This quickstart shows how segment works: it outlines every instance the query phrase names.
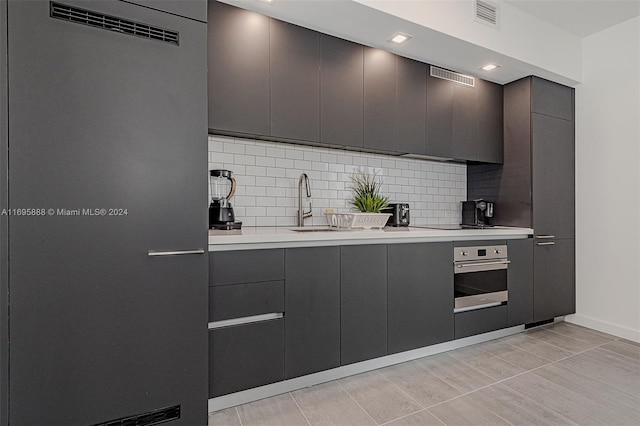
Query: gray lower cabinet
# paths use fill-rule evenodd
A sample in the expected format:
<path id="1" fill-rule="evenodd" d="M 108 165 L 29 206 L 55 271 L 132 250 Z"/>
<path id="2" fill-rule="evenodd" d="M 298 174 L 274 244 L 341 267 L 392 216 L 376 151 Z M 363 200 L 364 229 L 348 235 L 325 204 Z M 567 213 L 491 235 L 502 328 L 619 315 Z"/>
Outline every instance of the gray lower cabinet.
<path id="1" fill-rule="evenodd" d="M 285 378 L 292 378 L 340 366 L 340 247 L 310 247 L 285 249 Z"/>
<path id="2" fill-rule="evenodd" d="M 388 353 L 395 353 L 422 347 L 454 339 L 454 318 L 453 243 L 447 242 L 434 243 L 393 244 L 388 246 Z"/>
<path id="3" fill-rule="evenodd" d="M 534 278 L 533 305 L 534 313 L 533 318 L 535 322 L 547 320 L 559 316 L 575 313 L 575 245 L 573 239 L 556 239 L 552 241 L 546 240 L 536 240 L 534 248 Z"/>
<path id="4" fill-rule="evenodd" d="M 212 0 L 208 2 L 208 69 L 209 129 L 214 131 L 235 132 L 253 135 L 270 135 L 270 129 L 270 60 L 269 53 L 270 17 Z"/>
<path id="5" fill-rule="evenodd" d="M 270 63 L 269 73 L 270 89 L 270 135 L 274 137 L 314 142 L 320 142 L 320 33 L 305 28 L 274 19 L 270 19 L 269 51 Z"/>
<path id="6" fill-rule="evenodd" d="M 341 247 L 341 366 L 387 355 L 387 245 L 357 245 Z"/>
<path id="7" fill-rule="evenodd" d="M 277 319 L 261 322 L 220 328 L 209 331 L 209 398 L 215 397 L 283 380 L 284 376 L 284 319 Z"/>
<path id="8" fill-rule="evenodd" d="M 81 8 L 106 19 L 115 18 L 179 32 L 179 43 L 148 39 L 65 19 L 65 12 L 52 14 L 50 1 L 3 1 L 4 49 L 8 47 L 8 87 L 13 96 L 0 100 L 8 103 L 8 115 L 1 118 L 11 128 L 8 172 L 9 201 L 4 207 L 54 209 L 42 216 L 9 217 L 8 249 L 8 291 L 10 314 L 8 325 L 11 340 L 8 355 L 10 378 L 7 388 L 2 382 L 0 410 L 5 410 L 8 397 L 9 425 L 83 425 L 109 423 L 134 423 L 130 416 L 144 416 L 156 410 L 179 406 L 179 417 L 172 424 L 181 426 L 207 423 L 207 256 L 198 252 L 177 256 L 149 256 L 149 252 L 207 249 L 207 220 L 202 198 L 207 190 L 201 171 L 206 170 L 206 23 L 121 1 L 68 1 L 59 7 Z"/>
<path id="9" fill-rule="evenodd" d="M 389 52 L 365 46 L 364 51 L 364 148 L 392 152 L 396 150 L 397 127 L 396 110 L 396 102 L 397 90 L 396 86 L 397 76 L 397 56 Z"/>
<path id="10" fill-rule="evenodd" d="M 533 322 L 533 299 L 534 295 L 533 284 L 533 239 L 529 238 L 527 239 L 508 240 L 508 254 L 510 262 L 508 269 L 507 277 L 508 297 L 508 326 L 514 326 Z"/>
<path id="11" fill-rule="evenodd" d="M 284 249 L 259 249 L 257 250 L 223 251 L 209 253 L 209 281 L 211 286 L 222 286 L 232 284 L 251 283 L 284 280 L 284 264 L 285 258 L 284 253 Z"/>
<path id="12" fill-rule="evenodd" d="M 363 111 L 364 93 L 363 69 L 364 65 L 364 46 L 324 34 L 320 34 L 321 71 L 320 76 L 320 106 L 321 126 L 320 141 L 325 144 L 363 148 L 363 131 L 364 115 Z"/>
<path id="13" fill-rule="evenodd" d="M 497 330 L 507 327 L 508 321 L 508 308 L 505 304 L 500 306 L 492 307 L 470 311 L 455 314 L 455 338 L 458 339 Z"/>

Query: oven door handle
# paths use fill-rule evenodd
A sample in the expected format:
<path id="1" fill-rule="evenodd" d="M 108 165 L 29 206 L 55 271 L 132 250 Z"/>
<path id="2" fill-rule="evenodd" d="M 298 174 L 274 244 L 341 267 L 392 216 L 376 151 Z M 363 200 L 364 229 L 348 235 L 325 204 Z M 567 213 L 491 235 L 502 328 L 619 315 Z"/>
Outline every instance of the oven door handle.
<path id="1" fill-rule="evenodd" d="M 511 263 L 511 261 L 507 260 L 503 260 L 501 261 L 483 262 L 471 263 L 463 264 L 465 263 L 456 264 L 456 267 L 459 268 L 469 267 L 480 266 L 502 265 L 507 265 Z"/>

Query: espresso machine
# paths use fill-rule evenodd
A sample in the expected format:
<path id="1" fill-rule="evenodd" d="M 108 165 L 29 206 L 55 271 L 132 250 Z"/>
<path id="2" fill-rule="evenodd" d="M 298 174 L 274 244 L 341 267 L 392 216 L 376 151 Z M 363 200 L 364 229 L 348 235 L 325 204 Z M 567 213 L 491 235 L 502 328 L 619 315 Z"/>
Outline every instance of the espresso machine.
<path id="1" fill-rule="evenodd" d="M 209 229 L 228 230 L 237 229 L 241 229 L 242 222 L 236 222 L 234 212 L 230 202 L 236 190 L 236 180 L 232 176 L 232 172 L 228 170 L 216 169 L 210 171 L 211 202 L 209 208 Z"/>
<path id="2" fill-rule="evenodd" d="M 494 203 L 481 199 L 470 201 L 466 201 L 462 202 L 462 226 L 472 228 L 481 228 L 493 226 L 494 207 Z"/>

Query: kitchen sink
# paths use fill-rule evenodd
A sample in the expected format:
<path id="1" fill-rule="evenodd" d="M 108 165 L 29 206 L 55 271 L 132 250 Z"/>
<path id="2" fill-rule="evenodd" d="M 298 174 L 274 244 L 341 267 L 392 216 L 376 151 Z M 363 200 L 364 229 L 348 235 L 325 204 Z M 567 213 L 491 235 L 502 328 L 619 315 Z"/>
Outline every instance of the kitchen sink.
<path id="1" fill-rule="evenodd" d="M 344 229 L 333 228 L 327 227 L 310 226 L 307 226 L 303 227 L 298 227 L 288 228 L 291 230 L 297 232 L 319 232 L 338 231 L 343 231 Z"/>

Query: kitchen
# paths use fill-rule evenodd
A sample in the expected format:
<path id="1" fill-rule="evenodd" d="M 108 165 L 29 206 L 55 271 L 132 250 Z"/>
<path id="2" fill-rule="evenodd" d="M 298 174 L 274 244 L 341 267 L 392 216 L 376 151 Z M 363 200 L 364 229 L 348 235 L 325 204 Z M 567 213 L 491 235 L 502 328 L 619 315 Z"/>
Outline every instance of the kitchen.
<path id="1" fill-rule="evenodd" d="M 584 259 L 591 259 L 595 255 L 595 251 L 588 249 L 592 244 L 599 242 L 600 244 L 604 243 L 606 247 L 612 231 L 616 236 L 616 229 L 623 232 L 625 241 L 631 240 L 626 250 L 623 251 L 625 255 L 631 256 L 629 264 L 634 265 L 633 256 L 636 255 L 637 258 L 637 238 L 629 237 L 629 225 L 637 223 L 632 218 L 637 215 L 637 134 L 635 129 L 625 130 L 624 126 L 615 126 L 614 128 L 621 133 L 609 135 L 616 140 L 627 141 L 631 138 L 631 145 L 628 147 L 621 142 L 621 151 L 615 153 L 616 165 L 619 161 L 632 162 L 629 167 L 614 166 L 606 161 L 602 161 L 602 167 L 606 167 L 606 174 L 622 175 L 625 182 L 630 182 L 631 190 L 626 186 L 623 194 L 613 191 L 607 185 L 609 177 L 595 173 L 599 169 L 594 170 L 594 163 L 599 164 L 603 154 L 594 146 L 592 151 L 582 151 L 584 155 L 596 155 L 595 158 L 587 157 L 587 162 L 583 162 L 581 167 L 581 140 L 591 140 L 589 138 L 598 133 L 591 131 L 583 135 L 586 128 L 589 126 L 594 126 L 598 120 L 594 119 L 583 121 L 581 125 L 580 112 L 585 114 L 589 112 L 587 105 L 591 105 L 589 102 L 581 102 L 580 87 L 583 86 L 588 88 L 588 81 L 576 87 L 576 117 L 577 117 L 576 128 L 577 128 L 576 147 L 577 147 L 577 196 L 576 196 L 576 212 L 577 212 L 577 219 L 576 219 L 576 244 L 577 244 L 576 263 L 577 263 L 576 280 L 577 281 L 577 312 L 575 322 L 598 330 L 608 332 L 617 336 L 625 337 L 626 339 L 637 340 L 637 334 L 633 334 L 639 328 L 635 324 L 637 324 L 637 318 L 633 317 L 633 312 L 637 312 L 637 298 L 633 296 L 637 293 L 637 285 L 634 287 L 634 283 L 637 283 L 637 273 L 628 269 L 624 269 L 626 276 L 623 279 L 618 270 L 612 271 L 608 263 L 606 263 L 603 269 L 617 275 L 607 276 L 606 280 L 602 282 L 607 282 L 607 286 L 622 286 L 620 291 L 608 296 L 605 299 L 613 302 L 615 300 L 615 306 L 625 306 L 625 304 L 631 304 L 628 309 L 616 309 L 615 314 L 598 313 L 599 305 L 594 308 L 591 299 L 589 299 L 589 291 L 593 292 L 591 295 L 596 294 L 602 286 L 601 284 L 584 284 L 584 287 L 581 287 L 580 281 L 589 282 L 589 277 L 593 272 L 585 275 L 584 271 L 588 271 L 591 267 L 596 267 L 599 262 L 601 266 L 603 262 L 614 262 L 611 265 L 617 264 L 618 260 L 610 259 L 607 254 L 601 252 L 597 258 L 597 262 L 594 259 L 584 263 Z M 259 225 L 258 220 L 263 217 L 267 222 L 262 223 L 265 225 L 281 225 L 283 227 L 294 226 L 295 214 L 293 211 L 297 211 L 295 200 L 293 205 L 275 206 L 284 208 L 286 222 L 277 223 L 278 217 L 283 216 L 276 210 L 271 217 L 268 214 L 263 214 L 270 210 L 267 207 L 271 207 L 268 203 L 278 202 L 274 200 L 282 193 L 281 190 L 284 189 L 284 198 L 287 199 L 286 204 L 290 199 L 294 199 L 297 194 L 297 181 L 300 174 L 303 170 L 299 170 L 295 166 L 296 161 L 309 161 L 313 167 L 313 162 L 327 164 L 327 168 L 334 167 L 338 169 L 334 172 L 327 170 L 327 173 L 342 173 L 347 174 L 347 172 L 340 172 L 340 165 L 344 166 L 356 164 L 357 161 L 366 161 L 366 166 L 384 168 L 386 173 L 385 179 L 389 179 L 388 184 L 391 185 L 412 187 L 403 182 L 398 184 L 397 180 L 393 183 L 390 178 L 421 179 L 416 177 L 416 171 L 425 174 L 425 179 L 429 180 L 429 173 L 441 173 L 447 175 L 442 189 L 450 190 L 448 194 L 437 194 L 450 197 L 460 197 L 466 199 L 466 194 L 463 192 L 468 183 L 469 172 L 465 170 L 465 166 L 461 165 L 459 163 L 444 163 L 407 158 L 403 159 L 382 154 L 371 154 L 371 153 L 337 150 L 328 148 L 313 148 L 308 146 L 294 146 L 294 145 L 280 144 L 276 142 L 265 141 L 265 142 L 246 140 L 245 138 L 231 138 L 231 137 L 209 136 L 209 166 L 208 169 L 226 168 L 234 171 L 242 185 L 238 185 L 236 196 L 239 200 L 235 205 L 238 220 L 244 220 L 244 227 L 251 227 L 251 225 Z M 19 183 L 20 179 L 26 179 L 25 182 L 37 182 L 39 185 L 43 185 L 51 195 L 48 198 L 43 198 L 41 200 L 44 204 L 50 204 L 43 207 L 87 208 L 86 207 L 94 207 L 93 205 L 61 205 L 61 198 L 67 197 L 62 204 L 66 203 L 73 204 L 75 198 L 70 195 L 64 195 L 62 188 L 55 188 L 55 182 L 49 180 L 48 168 L 44 168 L 38 173 L 43 173 L 29 177 L 26 171 L 22 172 L 20 169 L 14 169 L 13 173 L 16 173 L 16 170 L 20 173 L 11 175 L 18 180 L 14 181 Z M 607 235 L 601 236 L 594 241 L 583 240 L 580 242 L 581 236 L 589 235 L 591 238 L 594 225 L 601 223 L 602 211 L 595 212 L 592 208 L 593 198 L 589 195 L 598 188 L 603 188 L 603 185 L 608 189 L 606 190 L 603 189 L 601 196 L 616 202 L 611 205 L 620 205 L 619 202 L 629 206 L 628 208 L 616 210 L 607 214 L 616 214 L 621 215 L 618 220 L 612 220 L 612 223 L 606 223 Z M 167 180 L 167 176 L 160 173 L 149 177 L 149 179 L 161 182 L 165 186 L 165 192 L 160 191 L 157 194 L 154 192 L 151 198 L 151 192 L 158 190 L 153 190 L 149 187 L 149 191 L 146 192 L 149 197 L 145 196 L 145 200 L 150 201 L 158 197 L 166 196 L 167 194 L 181 194 L 180 197 L 184 199 L 185 205 L 195 199 L 203 199 L 203 194 L 206 192 L 206 177 L 203 177 L 202 182 L 189 187 L 182 185 L 179 181 L 174 184 Z M 417 224 L 422 221 L 422 224 L 427 224 L 429 219 L 434 219 L 431 223 L 454 223 L 458 221 L 458 213 L 455 207 L 446 204 L 455 204 L 462 199 L 441 202 L 444 209 L 450 209 L 448 215 L 445 210 L 441 213 L 439 209 L 433 209 L 430 214 L 430 208 L 419 209 L 419 203 L 423 201 L 413 201 L 407 198 L 398 198 L 393 201 L 397 202 L 409 201 L 410 204 L 416 203 L 415 213 L 412 209 L 412 222 Z M 270 169 L 278 174 L 274 176 L 265 176 L 266 178 L 277 178 L 283 177 L 289 180 L 285 188 L 273 187 L 269 183 L 258 185 L 258 178 L 256 175 L 253 184 L 250 179 L 244 183 L 241 182 L 243 178 L 246 180 L 248 173 L 246 173 L 249 167 L 265 167 L 265 175 L 271 166 L 266 164 L 262 166 L 257 164 L 258 161 L 285 160 L 279 170 Z M 335 208 L 341 210 L 346 207 L 344 204 L 331 205 L 331 200 L 334 198 L 334 192 L 326 193 L 326 197 L 319 191 L 344 191 L 343 189 L 315 187 L 314 185 L 319 185 L 322 180 L 313 175 L 313 169 L 307 171 L 311 176 L 311 190 L 313 195 L 316 189 L 317 198 L 312 197 L 313 201 L 326 199 L 329 200 L 328 206 L 314 205 L 314 214 L 311 219 L 313 225 L 321 225 L 324 219 L 322 209 L 326 208 Z M 145 255 L 149 251 L 149 259 L 161 261 L 165 259 L 163 256 L 158 256 L 158 252 L 171 251 L 175 249 L 188 250 L 188 249 L 206 248 L 207 243 L 202 241 L 202 237 L 197 245 L 192 245 L 191 243 L 178 244 L 177 247 L 170 247 L 166 242 L 159 244 L 160 240 L 153 236 L 150 239 L 155 242 L 155 247 L 139 248 Z M 146 181 L 143 179 L 142 173 L 134 173 L 136 160 L 140 165 L 145 157 L 141 154 L 143 151 L 138 151 L 140 148 L 129 147 L 129 152 L 131 155 L 131 164 L 126 163 L 115 170 L 126 173 L 129 178 L 129 186 L 132 182 L 140 182 L 141 187 L 144 187 L 142 183 Z M 159 231 L 158 225 L 153 226 L 150 222 L 145 225 L 145 222 L 149 222 L 141 219 L 136 219 L 136 223 L 127 226 L 126 233 L 120 232 L 121 237 L 128 243 L 134 243 L 134 234 L 138 232 L 137 229 L 144 228 L 146 233 L 148 229 L 149 232 Z M 206 99 L 201 96 L 198 98 L 197 105 L 201 106 L 199 108 L 184 107 L 184 111 L 176 110 L 180 114 L 179 120 L 187 120 L 187 116 L 197 117 L 200 122 L 206 121 L 206 117 L 203 116 L 205 109 L 202 108 L 203 105 L 206 105 Z M 127 188 L 127 182 L 119 182 L 113 186 L 106 186 L 97 178 L 87 183 L 87 186 L 95 185 L 96 188 L 102 188 L 105 194 L 113 194 L 115 188 Z M 173 218 L 163 218 L 165 226 L 167 223 L 182 223 L 180 226 L 183 228 L 175 230 L 175 241 L 180 241 L 178 236 L 181 232 L 192 232 L 188 229 L 188 224 L 184 221 L 185 216 L 178 215 Z M 94 228 L 82 228 L 82 231 L 89 233 L 89 235 L 95 235 L 95 238 L 101 238 L 106 243 L 110 244 L 106 248 L 110 250 L 116 250 L 120 245 L 109 242 L 109 235 L 103 231 L 96 235 L 92 230 Z M 70 260 L 75 256 L 86 259 L 87 265 L 93 265 L 92 257 L 87 257 L 86 253 L 76 250 L 69 254 L 71 257 L 61 256 L 58 260 L 66 263 L 63 264 L 72 264 Z M 126 300 L 111 300 L 114 296 L 100 293 L 104 298 L 105 303 L 109 302 L 105 306 L 122 306 L 123 312 L 128 312 Z M 45 158 L 57 158 L 55 146 L 45 141 L 42 146 L 42 152 L 39 153 Z M 102 207 L 102 204 L 106 198 L 101 197 L 103 194 L 94 190 L 92 197 L 84 200 L 86 204 L 88 201 L 98 205 L 96 207 Z M 631 84 L 631 90 L 634 84 L 637 86 L 637 74 L 629 73 L 630 79 L 621 81 L 608 81 L 608 84 Z M 44 236 L 49 231 L 49 228 L 38 229 L 28 235 L 29 240 L 37 241 L 41 232 Z M 86 250 L 87 246 L 81 239 L 69 240 L 67 237 L 62 237 L 62 240 L 67 241 L 67 244 L 76 245 Z M 66 69 L 54 70 L 51 72 L 52 78 L 57 78 L 60 83 L 69 84 L 71 82 L 60 80 L 60 76 L 64 75 Z M 6 355 L 8 350 L 6 346 L 3 346 L 2 359 L 3 359 L 3 390 L 7 375 L 4 374 L 6 365 L 5 361 L 8 359 Z M 56 319 L 54 322 L 61 321 L 57 325 L 69 326 L 74 320 L 78 320 L 78 317 L 71 316 L 63 320 Z M 153 128 L 146 128 L 145 131 L 151 133 L 156 140 L 162 141 L 162 132 Z M 78 88 L 86 87 L 93 82 L 83 80 L 81 74 L 72 76 L 78 79 Z M 113 176 L 114 170 L 112 167 L 96 171 L 102 176 Z M 193 262 L 193 267 L 201 269 L 203 264 L 200 260 L 196 260 L 187 256 L 179 256 L 186 259 L 193 259 L 185 262 Z M 172 268 L 177 267 L 177 264 L 159 266 L 163 274 L 171 273 Z M 604 40 L 594 39 L 592 44 L 586 45 L 591 47 L 594 53 L 600 52 L 597 48 L 599 47 L 598 42 L 604 42 Z M 25 151 L 23 154 L 19 150 L 16 152 L 16 157 L 13 157 L 18 165 L 17 161 L 24 156 L 25 160 L 30 153 Z M 24 253 L 27 253 L 27 246 L 23 249 L 18 240 L 12 240 L 14 250 L 25 250 Z M 69 155 L 75 151 L 66 151 L 65 153 L 69 156 L 69 163 L 67 166 L 71 168 L 75 167 L 73 155 Z M 197 161 L 197 170 L 207 170 L 204 158 Z M 57 221 L 50 224 L 63 227 L 70 226 L 69 224 L 73 222 L 61 222 L 60 218 L 55 218 Z M 599 92 L 596 87 L 591 92 L 585 89 L 582 96 L 596 96 Z M 207 299 L 206 290 L 198 290 L 198 293 L 188 297 L 199 297 L 200 298 Z M 86 114 L 82 107 L 78 107 L 77 115 L 90 120 L 91 117 L 86 117 L 91 114 Z M 216 157 L 225 154 L 233 156 L 231 161 L 216 160 Z M 64 182 L 75 187 L 70 189 L 73 190 L 85 189 L 82 187 L 82 183 Z M 135 414 L 137 409 L 135 406 L 123 411 L 122 415 Z M 175 161 L 165 162 L 165 166 L 169 168 L 176 168 L 180 165 Z M 111 355 L 124 361 L 128 358 L 117 352 L 109 352 Z M 172 315 L 179 315 L 176 313 L 174 314 L 175 309 L 180 309 L 175 307 L 165 306 L 163 303 L 163 309 L 170 309 L 164 312 L 171 312 Z M 85 156 L 93 153 L 87 153 L 82 146 L 73 146 L 73 149 L 83 153 Z M 132 205 L 118 205 L 119 204 L 106 206 L 111 208 L 126 208 L 129 207 L 130 212 Z M 157 210 L 148 210 L 147 217 L 153 217 L 161 212 Z M 15 199 L 13 204 L 3 204 L 15 208 L 19 207 L 34 207 L 29 205 L 17 205 Z M 183 158 L 186 154 L 179 151 L 174 152 L 173 158 Z M 202 387 L 207 384 L 202 382 L 202 379 L 197 379 L 198 382 L 199 393 L 202 393 Z M 174 25 L 163 24 L 161 19 L 157 25 L 163 28 L 172 28 Z M 412 166 L 416 167 L 424 165 L 432 168 L 429 171 L 427 168 L 419 170 L 412 170 Z M 130 264 L 127 258 L 117 258 L 121 265 Z M 120 122 L 127 122 L 126 114 L 122 114 L 117 117 Z M 46 300 L 38 302 L 39 307 L 41 304 L 43 309 L 52 309 L 47 307 Z M 80 317 L 85 319 L 83 320 L 97 321 L 97 319 L 87 316 L 89 313 Z M 40 130 L 40 134 L 54 133 L 45 127 Z M 109 325 L 105 324 L 99 329 L 107 332 L 107 336 L 111 335 L 108 333 Z M 258 202 L 258 198 L 267 205 L 250 205 L 253 201 Z M 205 212 L 196 213 L 196 216 L 202 215 L 202 223 L 206 223 Z M 189 93 L 196 93 L 197 89 L 190 85 L 187 89 Z M 413 171 L 413 176 L 402 176 L 403 171 Z M 202 43 L 196 47 L 196 50 L 203 52 L 205 47 Z M 344 193 L 337 197 L 338 202 L 345 202 Z M 9 243 L 3 237 L 3 253 L 6 253 L 6 245 Z M 3 235 L 7 235 L 6 231 L 8 228 L 6 222 L 3 222 Z M 625 113 L 629 114 L 634 112 L 632 103 L 628 111 L 625 107 Z M 628 60 L 629 52 L 625 51 L 620 57 Z M 3 417 L 7 401 L 2 397 Z M 100 111 L 102 114 L 109 116 L 113 113 L 108 110 Z M 176 140 L 183 140 L 184 135 L 174 134 Z M 126 91 L 115 92 L 114 95 L 123 96 L 126 95 Z M 198 311 L 197 314 L 194 312 L 194 317 L 196 316 L 202 320 L 203 313 Z M 422 181 L 412 186 L 416 188 L 424 187 Z M 267 190 L 270 187 L 278 191 L 268 195 Z M 46 249 L 37 256 L 48 256 L 49 253 Z M 82 293 L 84 290 L 82 287 L 74 284 L 76 290 Z M 80 272 L 73 269 L 66 273 L 76 274 L 77 277 Z M 464 70 L 463 67 L 454 67 L 456 64 L 445 64 L 456 69 Z M 286 161 L 289 160 L 293 162 L 294 171 L 286 172 L 291 169 L 289 162 Z M 19 292 L 14 295 L 16 302 L 20 302 L 18 298 L 22 295 Z M 79 336 L 85 335 L 89 330 L 79 330 Z M 14 349 L 20 347 L 19 339 L 14 342 Z M 189 38 L 183 37 L 180 44 L 188 43 Z M 581 179 L 587 179 L 584 182 L 590 183 L 587 186 L 581 186 Z M 162 204 L 163 208 L 171 210 L 173 208 L 165 203 Z M 102 419 L 104 421 L 117 417 L 117 416 L 106 417 L 106 413 Z M 200 74 L 199 77 L 192 80 L 204 81 L 204 76 Z M 43 395 L 53 391 L 53 389 L 43 389 Z M 146 70 L 150 75 L 154 75 L 153 67 Z M 581 311 L 581 303 L 585 307 L 582 315 L 582 320 L 579 315 Z M 164 145 L 158 145 L 157 149 L 170 149 Z M 14 271 L 18 271 L 22 265 L 16 263 Z M 200 278 L 193 276 L 193 280 L 200 280 L 202 276 L 200 272 L 197 274 Z M 590 66 L 596 67 L 599 66 L 594 59 Z M 383 161 L 393 161 L 393 167 L 391 167 L 391 163 L 383 165 Z M 47 293 L 47 297 L 53 297 L 55 301 L 55 293 Z M 47 265 L 47 270 L 54 271 L 53 265 Z M 92 271 L 96 273 L 106 273 L 96 268 Z M 600 179 L 604 179 L 602 182 L 594 180 L 596 176 L 600 176 Z M 3 263 L 2 269 L 6 275 L 6 263 Z M 204 145 L 193 150 L 198 152 L 204 148 Z M 454 188 L 447 187 L 447 182 L 453 183 Z M 18 391 L 15 395 L 20 395 L 21 390 L 18 386 L 15 390 Z M 136 81 L 135 83 L 144 86 L 144 81 Z M 617 111 L 618 109 L 614 108 L 615 104 L 610 105 L 612 111 Z M 55 328 L 50 330 L 54 335 L 58 335 Z M 6 201 L 6 188 L 3 189 L 3 196 Z M 128 291 L 126 287 L 116 287 L 123 291 Z M 73 407 L 58 407 L 61 410 L 74 408 Z M 392 172 L 397 173 L 399 170 L 400 176 L 392 176 Z M 3 275 L 3 286 L 6 286 L 7 281 Z M 38 356 L 42 356 L 42 359 L 47 360 L 46 353 Z M 201 366 L 201 360 L 194 360 L 194 362 Z M 46 196 L 39 190 L 38 197 Z M 179 199 L 173 199 L 177 204 L 182 204 Z M 162 325 L 168 329 L 173 328 L 168 324 Z M 77 61 L 77 58 L 70 56 L 69 60 Z M 65 117 L 59 117 L 61 123 L 64 123 Z M 81 170 L 81 176 L 87 173 L 87 170 Z M 271 7 L 270 5 L 258 5 L 257 7 Z M 611 117 L 610 119 L 615 121 L 619 119 L 618 117 Z M 201 171 L 193 175 L 196 177 L 203 173 Z M 91 298 L 98 295 L 93 296 L 88 292 L 86 296 Z M 91 160 L 96 167 L 100 164 L 94 162 L 97 160 Z M 575 73 L 567 73 L 572 77 L 576 77 Z M 452 196 L 451 191 L 453 189 L 458 190 Z M 591 214 L 593 218 L 598 218 L 598 220 L 589 220 Z M 73 2 L 81 5 L 77 7 L 83 7 L 82 2 Z M 252 188 L 258 192 L 250 193 L 249 191 Z M 601 273 L 600 268 L 596 271 L 599 277 Z M 42 400 L 44 396 L 37 398 L 33 401 Z M 631 31 L 636 30 L 636 27 L 631 25 Z M 39 289 L 47 292 L 46 286 Z M 202 344 L 198 343 L 199 350 L 202 350 Z M 55 367 L 56 364 L 49 364 L 49 368 Z M 92 365 L 89 363 L 83 367 L 89 368 Z M 460 179 L 465 173 L 468 175 L 464 179 Z M 250 163 L 252 161 L 256 164 L 242 164 L 243 162 Z M 404 196 L 404 194 L 393 195 L 394 197 Z M 509 10 L 505 4 L 502 10 Z M 3 142 L 6 145 L 5 137 L 3 132 Z M 29 70 L 19 70 L 28 74 Z M 118 226 L 118 222 L 113 222 L 113 226 Z M 178 262 L 174 259 L 168 260 L 169 262 Z M 5 299 L 3 299 L 3 309 L 5 309 Z M 94 423 L 102 420 L 95 418 Z M 202 26 L 199 27 L 199 30 L 202 35 Z M 181 30 L 183 36 L 187 30 Z M 251 92 L 252 96 L 255 96 L 257 92 Z M 242 150 L 243 152 L 234 152 L 233 150 Z M 144 206 L 135 206 L 141 210 Z M 624 313 L 620 314 L 620 311 L 628 313 L 626 317 Z M 76 347 L 78 352 L 84 349 Z M 619 244 L 619 239 L 615 239 L 616 244 Z M 3 287 L 3 294 L 6 294 L 5 287 Z M 116 16 L 122 16 L 116 13 L 111 13 Z M 141 18 L 134 19 L 135 21 L 141 21 Z M 70 370 L 71 375 L 79 373 L 73 373 L 73 370 Z M 113 72 L 113 68 L 105 71 Z M 236 163 L 236 155 L 240 161 Z M 114 198 L 122 203 L 122 199 Z M 621 326 L 616 328 L 615 324 L 620 324 Z M 73 331 L 73 335 L 75 336 L 78 332 Z M 598 110 L 598 116 L 603 112 Z M 167 118 L 168 120 L 175 120 L 175 118 Z M 296 237 L 296 238 L 311 238 L 311 237 Z M 16 309 L 21 309 L 18 303 Z M 32 70 L 35 74 L 37 67 Z M 599 324 L 595 319 L 600 318 Z M 44 375 L 46 370 L 39 373 Z M 339 160 L 341 160 L 347 164 L 342 164 Z M 632 219 L 625 219 L 625 215 Z M 191 266 L 184 270 L 191 270 Z M 630 319 L 628 316 L 630 312 L 632 316 Z M 633 58 L 633 50 L 630 57 Z M 101 63 L 97 57 L 95 60 Z M 129 87 L 137 87 L 131 84 Z M 9 91 L 9 93 L 21 93 Z M 323 155 L 327 156 L 323 161 Z M 170 192 L 168 188 L 174 188 Z M 6 215 L 2 221 L 6 221 Z M 136 322 L 141 320 L 137 317 Z M 193 138 L 198 138 L 198 136 L 192 136 Z M 116 217 L 108 219 L 115 220 Z M 620 279 L 615 279 L 614 277 L 620 277 Z M 246 197 L 244 200 L 239 197 Z M 158 318 L 163 321 L 160 315 Z M 3 56 L 3 61 L 7 59 Z M 157 68 L 160 64 L 155 64 Z M 28 89 L 25 93 L 30 93 Z M 601 98 L 596 103 L 601 102 Z M 241 166 L 245 166 L 243 171 Z M 333 179 L 328 179 L 329 181 L 334 181 Z M 436 194 L 426 194 L 426 195 L 436 195 Z M 132 337 L 132 342 L 136 339 Z M 3 6 L 6 6 L 6 3 L 3 3 Z M 278 7 L 278 4 L 272 5 Z M 2 40 L 4 46 L 5 40 Z M 261 148 L 264 149 L 264 155 Z M 631 151 L 625 151 L 626 148 Z M 6 159 L 3 157 L 6 165 Z M 302 165 L 307 166 L 305 162 Z M 455 188 L 457 183 L 459 187 Z M 48 247 L 57 247 L 57 245 Z M 196 318 L 193 318 L 193 321 L 196 321 Z M 186 408 L 183 408 L 186 414 Z M 27 59 L 23 60 L 28 63 Z M 268 152 L 273 155 L 269 156 Z M 587 168 L 586 163 L 590 166 Z M 507 25 L 504 21 L 503 25 Z M 13 54 L 17 53 L 9 51 Z M 3 70 L 5 62 L 3 62 Z M 3 121 L 3 125 L 7 123 Z M 99 152 L 100 148 L 96 148 Z M 335 155 L 335 163 L 333 160 Z M 7 323 L 3 320 L 3 324 Z M 3 329 L 3 333 L 7 332 Z M 142 356 L 141 352 L 138 356 Z M 3 17 L 6 14 L 3 12 Z M 85 28 L 84 31 L 89 31 Z M 10 59 L 13 56 L 9 55 Z M 126 90 L 126 85 L 123 89 Z M 587 149 L 590 145 L 587 144 Z M 284 150 L 284 155 L 281 155 Z M 305 154 L 308 159 L 305 159 Z M 61 416 L 65 413 L 60 413 Z M 6 420 L 3 418 L 3 423 Z M 355 3 L 355 2 L 348 2 L 348 3 Z M 317 156 L 319 154 L 319 161 Z M 253 208 L 256 210 L 249 210 Z M 161 301 L 155 303 L 162 303 Z M 632 93 L 632 91 L 626 93 Z M 633 175 L 635 169 L 635 175 Z M 131 188 L 133 194 L 133 188 Z M 264 196 L 262 192 L 264 190 Z M 27 232 L 23 230 L 21 232 Z"/>

